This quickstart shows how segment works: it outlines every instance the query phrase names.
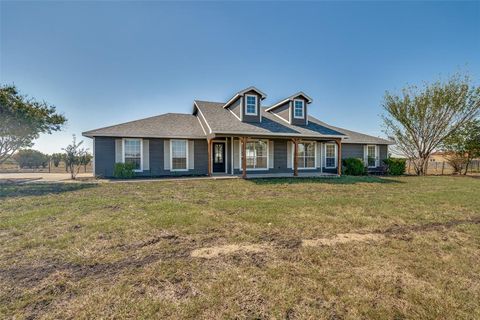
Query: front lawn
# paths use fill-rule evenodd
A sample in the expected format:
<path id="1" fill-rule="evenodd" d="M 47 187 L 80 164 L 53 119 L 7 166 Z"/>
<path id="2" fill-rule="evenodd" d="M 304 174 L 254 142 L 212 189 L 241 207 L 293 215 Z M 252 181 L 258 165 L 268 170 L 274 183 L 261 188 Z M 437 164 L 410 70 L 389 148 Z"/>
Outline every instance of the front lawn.
<path id="1" fill-rule="evenodd" d="M 406 319 L 479 319 L 480 313 L 480 179 L 465 177 L 405 177 L 399 178 L 343 177 L 339 179 L 210 180 L 87 184 L 0 185 L 0 318 L 163 318 L 220 319 L 229 318 L 252 319 L 336 319 L 349 318 Z"/>

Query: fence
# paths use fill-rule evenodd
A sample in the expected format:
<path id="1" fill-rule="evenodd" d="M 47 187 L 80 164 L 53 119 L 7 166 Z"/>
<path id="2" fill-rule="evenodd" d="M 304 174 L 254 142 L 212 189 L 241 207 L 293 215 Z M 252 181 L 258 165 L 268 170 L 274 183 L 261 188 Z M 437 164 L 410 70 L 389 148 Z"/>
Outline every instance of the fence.
<path id="1" fill-rule="evenodd" d="M 446 161 L 428 161 L 427 175 L 449 175 L 455 172 L 454 168 Z M 480 160 L 472 160 L 468 167 L 467 174 L 480 174 Z M 407 161 L 406 166 L 406 174 L 415 174 L 414 165 L 409 161 Z M 463 166 L 461 171 L 463 175 L 465 170 L 465 166 Z"/>

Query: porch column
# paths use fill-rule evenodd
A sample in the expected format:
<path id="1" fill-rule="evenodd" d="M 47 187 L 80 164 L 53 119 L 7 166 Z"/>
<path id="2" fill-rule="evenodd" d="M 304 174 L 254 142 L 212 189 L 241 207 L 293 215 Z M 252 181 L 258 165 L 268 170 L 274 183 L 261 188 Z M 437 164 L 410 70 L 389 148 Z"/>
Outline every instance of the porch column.
<path id="1" fill-rule="evenodd" d="M 243 137 L 241 138 L 242 148 L 242 178 L 244 178 L 244 180 L 247 176 L 246 167 L 247 167 L 246 160 L 246 144 L 248 139 L 247 137 Z"/>
<path id="2" fill-rule="evenodd" d="M 231 175 L 234 175 L 234 138 L 232 135 L 231 140 L 231 158 L 230 162 L 231 168 Z"/>
<path id="3" fill-rule="evenodd" d="M 299 139 L 297 138 L 293 138 L 292 141 L 294 145 L 294 159 L 293 159 L 294 175 L 295 177 L 298 176 L 298 145 Z"/>
<path id="4" fill-rule="evenodd" d="M 342 171 L 342 156 L 341 158 L 342 150 L 341 139 L 336 139 L 335 141 L 337 145 L 337 171 L 338 175 L 341 175 Z"/>
<path id="5" fill-rule="evenodd" d="M 208 153 L 208 176 L 212 176 L 212 139 L 207 139 L 208 148 L 207 146 Z"/>

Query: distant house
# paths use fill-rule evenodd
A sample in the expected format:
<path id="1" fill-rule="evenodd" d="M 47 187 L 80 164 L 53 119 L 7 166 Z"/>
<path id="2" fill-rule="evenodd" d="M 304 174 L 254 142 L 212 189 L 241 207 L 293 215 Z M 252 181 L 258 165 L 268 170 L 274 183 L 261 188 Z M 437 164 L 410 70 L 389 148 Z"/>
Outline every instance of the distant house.
<path id="1" fill-rule="evenodd" d="M 113 176 L 114 164 L 120 162 L 134 163 L 137 176 L 212 175 L 216 174 L 247 175 L 278 173 L 297 175 L 299 171 L 303 172 L 341 174 L 341 158 L 354 157 L 362 159 L 369 169 L 375 169 L 381 165 L 381 161 L 387 157 L 390 141 L 329 125 L 309 115 L 312 99 L 303 92 L 296 93 L 270 106 L 263 106 L 262 102 L 267 96 L 255 87 L 250 87 L 237 93 L 227 102 L 194 101 L 191 114 L 170 113 L 84 132 L 84 136 L 93 138 L 94 160 L 94 175 L 108 177 Z"/>

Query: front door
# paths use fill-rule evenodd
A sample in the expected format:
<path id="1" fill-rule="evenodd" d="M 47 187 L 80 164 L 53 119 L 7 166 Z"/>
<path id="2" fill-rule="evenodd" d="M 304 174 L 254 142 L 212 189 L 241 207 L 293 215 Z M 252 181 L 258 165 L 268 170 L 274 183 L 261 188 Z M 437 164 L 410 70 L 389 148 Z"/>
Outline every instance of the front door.
<path id="1" fill-rule="evenodd" d="M 214 142 L 213 145 L 213 172 L 225 172 L 225 143 L 221 142 Z"/>

